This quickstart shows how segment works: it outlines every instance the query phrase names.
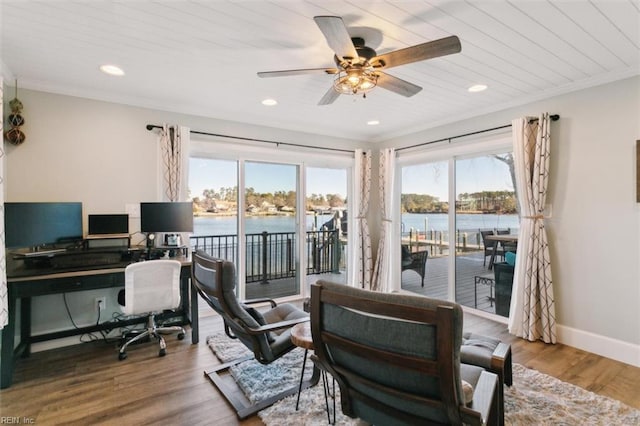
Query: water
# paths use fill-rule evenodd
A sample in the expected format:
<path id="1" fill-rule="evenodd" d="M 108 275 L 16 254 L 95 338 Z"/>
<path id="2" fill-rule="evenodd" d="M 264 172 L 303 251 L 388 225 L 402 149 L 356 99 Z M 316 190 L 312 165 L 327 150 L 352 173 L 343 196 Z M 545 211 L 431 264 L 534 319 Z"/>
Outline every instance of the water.
<path id="1" fill-rule="evenodd" d="M 477 231 L 480 229 L 503 229 L 510 228 L 512 232 L 519 229 L 519 216 L 514 214 L 509 215 L 493 214 L 458 214 L 456 217 L 456 229 L 463 231 Z M 448 214 L 416 214 L 406 213 L 402 215 L 402 231 L 407 233 L 413 228 L 424 232 L 425 228 L 429 230 L 444 231 L 448 228 Z"/>
<path id="2" fill-rule="evenodd" d="M 456 228 L 463 231 L 475 231 L 479 229 L 510 228 L 513 234 L 519 227 L 519 219 L 517 215 L 479 214 L 458 214 L 456 218 Z M 201 216 L 194 218 L 194 236 L 205 235 L 235 235 L 237 231 L 237 216 Z M 266 231 L 271 232 L 293 232 L 295 228 L 295 218 L 291 216 L 249 216 L 246 220 L 246 232 L 250 234 Z M 411 227 L 424 232 L 426 219 L 426 226 L 429 230 L 442 231 L 446 230 L 448 226 L 448 214 L 407 214 L 402 214 L 402 231 L 408 233 Z M 317 215 L 317 222 L 318 227 L 333 217 L 330 215 Z M 306 229 L 311 230 L 314 223 L 314 215 L 306 215 Z"/>

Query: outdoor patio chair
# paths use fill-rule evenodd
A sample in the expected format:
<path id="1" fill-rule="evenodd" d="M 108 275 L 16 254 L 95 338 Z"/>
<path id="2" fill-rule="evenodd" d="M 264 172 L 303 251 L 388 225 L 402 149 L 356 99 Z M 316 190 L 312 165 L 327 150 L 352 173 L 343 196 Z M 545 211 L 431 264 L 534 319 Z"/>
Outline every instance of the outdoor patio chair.
<path id="1" fill-rule="evenodd" d="M 420 275 L 421 279 L 421 286 L 424 287 L 424 282 L 426 271 L 426 265 L 428 257 L 428 251 L 426 250 L 414 252 L 410 252 L 406 245 L 402 245 L 402 260 L 401 271 L 412 270 L 416 272 Z"/>
<path id="2" fill-rule="evenodd" d="M 227 381 L 220 375 L 234 365 L 252 358 L 263 364 L 269 364 L 297 347 L 291 341 L 291 328 L 298 323 L 309 321 L 309 314 L 289 303 L 278 304 L 270 299 L 254 299 L 241 302 L 236 295 L 236 282 L 235 267 L 232 262 L 212 257 L 201 251 L 195 251 L 192 260 L 192 282 L 198 293 L 223 319 L 225 332 L 231 339 L 237 339 L 253 352 L 253 356 L 243 356 L 236 360 L 220 365 L 205 373 L 236 410 L 238 417 L 242 419 L 252 415 L 285 397 L 296 393 L 298 389 L 297 385 L 266 400 L 248 404 L 237 396 L 238 388 L 230 387 Z M 313 377 L 304 384 L 303 388 L 316 384 L 319 379 L 319 372 L 314 369 Z M 270 303 L 270 310 L 262 312 L 248 305 Z"/>
<path id="3" fill-rule="evenodd" d="M 486 258 L 492 256 L 495 246 L 496 253 L 496 257 L 499 256 L 503 257 L 504 253 L 503 249 L 499 246 L 496 247 L 497 241 L 488 241 L 484 238 L 489 235 L 494 235 L 494 230 L 481 230 L 480 228 L 479 232 L 481 236 L 483 247 L 484 253 L 483 262 L 483 266 L 486 266 Z"/>
<path id="4" fill-rule="evenodd" d="M 375 292 L 320 280 L 311 286 L 311 326 L 316 362 L 339 383 L 342 413 L 375 425 L 464 424 L 477 425 L 498 424 L 503 408 L 500 403 L 497 375 L 477 366 L 462 364 L 460 360 L 463 319 L 462 307 L 456 303 L 411 295 Z"/>
<path id="5" fill-rule="evenodd" d="M 515 253 L 517 250 L 517 243 L 504 242 L 500 242 L 500 246 L 502 249 L 503 254 L 507 252 L 511 252 Z M 505 229 L 496 229 L 496 234 L 499 235 L 511 235 L 511 231 L 510 227 Z"/>

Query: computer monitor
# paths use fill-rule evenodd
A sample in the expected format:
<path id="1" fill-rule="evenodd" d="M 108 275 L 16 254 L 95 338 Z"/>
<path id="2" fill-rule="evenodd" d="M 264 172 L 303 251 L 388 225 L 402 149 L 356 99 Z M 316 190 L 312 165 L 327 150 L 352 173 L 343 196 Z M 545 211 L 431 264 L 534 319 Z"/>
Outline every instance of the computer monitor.
<path id="1" fill-rule="evenodd" d="M 144 202 L 140 204 L 141 232 L 148 233 L 170 233 L 193 232 L 193 202 Z"/>
<path id="2" fill-rule="evenodd" d="M 88 217 L 88 235 L 108 235 L 129 234 L 129 218 L 128 214 L 90 214 Z"/>
<path id="3" fill-rule="evenodd" d="M 38 247 L 50 245 L 63 245 L 81 241 L 83 236 L 82 209 L 82 203 L 78 202 L 6 202 L 4 206 L 5 232 L 5 246 L 10 249 L 29 248 L 33 251 Z"/>

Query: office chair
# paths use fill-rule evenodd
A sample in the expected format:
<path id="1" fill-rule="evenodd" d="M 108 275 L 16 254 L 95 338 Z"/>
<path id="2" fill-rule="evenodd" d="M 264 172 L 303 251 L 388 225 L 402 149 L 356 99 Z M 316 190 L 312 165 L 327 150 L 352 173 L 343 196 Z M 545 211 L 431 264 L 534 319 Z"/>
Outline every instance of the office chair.
<path id="1" fill-rule="evenodd" d="M 154 260 L 130 264 L 125 270 L 125 304 L 122 311 L 127 315 L 133 315 L 148 314 L 147 326 L 145 330 L 123 344 L 119 351 L 119 361 L 127 358 L 126 350 L 129 345 L 146 337 L 154 337 L 159 340 L 160 349 L 159 356 L 166 356 L 166 342 L 160 333 L 169 332 L 178 332 L 178 340 L 184 339 L 185 331 L 181 326 L 157 326 L 155 319 L 155 314 L 164 310 L 176 309 L 180 304 L 180 277 L 181 263 L 174 260 Z"/>

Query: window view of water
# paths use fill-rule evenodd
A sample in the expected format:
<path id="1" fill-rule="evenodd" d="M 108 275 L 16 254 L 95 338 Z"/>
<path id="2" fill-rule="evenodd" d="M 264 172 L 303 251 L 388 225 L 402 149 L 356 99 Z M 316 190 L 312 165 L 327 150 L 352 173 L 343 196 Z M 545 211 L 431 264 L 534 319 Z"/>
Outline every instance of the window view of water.
<path id="1" fill-rule="evenodd" d="M 509 228 L 513 234 L 519 229 L 519 220 L 517 215 L 481 214 L 458 214 L 456 228 L 462 231 L 476 230 L 480 229 Z M 236 216 L 199 216 L 194 218 L 194 236 L 213 235 L 233 235 L 237 233 Z M 295 222 L 295 216 L 254 216 L 246 218 L 246 232 L 250 234 L 255 233 L 260 233 L 266 230 L 270 232 L 290 232 Z M 402 233 L 408 233 L 411 228 L 424 232 L 425 228 L 429 230 L 442 231 L 447 230 L 447 214 L 426 214 L 408 213 L 402 215 Z M 317 215 L 317 228 L 332 219 L 332 215 Z M 311 231 L 316 220 L 313 215 L 306 215 L 306 229 Z"/>

